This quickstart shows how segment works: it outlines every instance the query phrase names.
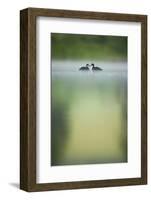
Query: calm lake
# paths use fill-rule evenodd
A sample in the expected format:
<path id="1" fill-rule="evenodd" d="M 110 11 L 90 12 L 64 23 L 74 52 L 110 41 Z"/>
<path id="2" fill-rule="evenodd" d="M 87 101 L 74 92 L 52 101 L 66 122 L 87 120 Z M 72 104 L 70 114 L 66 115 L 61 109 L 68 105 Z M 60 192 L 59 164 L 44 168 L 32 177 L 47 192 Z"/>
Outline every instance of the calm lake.
<path id="1" fill-rule="evenodd" d="M 89 164 L 127 162 L 127 62 L 95 62 L 96 66 L 102 67 L 103 71 L 93 72 L 94 71 L 83 72 L 78 69 L 88 63 L 83 61 L 75 62 L 71 61 L 67 62 L 59 61 L 52 62 L 51 101 L 51 166 L 62 165 Z"/>

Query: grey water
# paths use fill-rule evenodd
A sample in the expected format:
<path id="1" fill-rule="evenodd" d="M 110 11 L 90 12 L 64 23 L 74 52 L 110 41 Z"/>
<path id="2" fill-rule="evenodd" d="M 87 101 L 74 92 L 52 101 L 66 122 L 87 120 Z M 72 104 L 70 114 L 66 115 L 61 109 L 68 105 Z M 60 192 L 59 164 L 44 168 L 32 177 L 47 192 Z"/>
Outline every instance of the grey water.
<path id="1" fill-rule="evenodd" d="M 96 72 L 90 71 L 86 72 L 78 70 L 88 62 L 81 61 L 70 61 L 66 62 L 62 61 L 53 61 L 51 67 L 52 80 L 51 83 L 51 166 L 64 165 L 91 164 L 106 163 L 114 163 L 127 162 L 127 62 L 95 62 L 96 66 L 103 68 L 103 71 Z"/>

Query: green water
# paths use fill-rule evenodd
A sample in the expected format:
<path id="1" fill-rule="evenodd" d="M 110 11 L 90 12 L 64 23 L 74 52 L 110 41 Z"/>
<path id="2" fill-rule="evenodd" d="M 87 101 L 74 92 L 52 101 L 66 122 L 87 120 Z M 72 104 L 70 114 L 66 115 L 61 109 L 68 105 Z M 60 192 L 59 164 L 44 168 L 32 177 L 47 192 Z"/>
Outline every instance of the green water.
<path id="1" fill-rule="evenodd" d="M 121 66 L 116 71 L 116 66 L 120 66 L 120 64 L 115 63 L 115 66 L 111 66 L 108 68 L 106 63 L 106 68 L 100 72 L 83 72 L 76 70 L 71 70 L 67 67 L 58 68 L 54 66 L 54 68 L 59 70 L 52 70 L 51 93 L 51 166 L 62 165 L 89 164 L 106 163 L 112 163 L 127 162 L 127 70 L 123 71 Z"/>

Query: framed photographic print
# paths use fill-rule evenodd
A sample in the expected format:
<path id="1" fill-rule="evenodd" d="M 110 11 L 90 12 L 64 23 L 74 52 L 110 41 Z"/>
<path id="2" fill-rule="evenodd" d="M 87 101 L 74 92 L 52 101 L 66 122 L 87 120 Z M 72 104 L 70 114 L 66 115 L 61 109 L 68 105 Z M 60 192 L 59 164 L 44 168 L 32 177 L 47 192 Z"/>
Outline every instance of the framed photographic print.
<path id="1" fill-rule="evenodd" d="M 20 11 L 20 101 L 20 130 L 20 188 L 26 191 L 37 191 L 71 189 L 129 185 L 138 185 L 147 183 L 147 16 L 143 15 L 77 11 L 45 9 L 35 8 L 28 8 Z"/>

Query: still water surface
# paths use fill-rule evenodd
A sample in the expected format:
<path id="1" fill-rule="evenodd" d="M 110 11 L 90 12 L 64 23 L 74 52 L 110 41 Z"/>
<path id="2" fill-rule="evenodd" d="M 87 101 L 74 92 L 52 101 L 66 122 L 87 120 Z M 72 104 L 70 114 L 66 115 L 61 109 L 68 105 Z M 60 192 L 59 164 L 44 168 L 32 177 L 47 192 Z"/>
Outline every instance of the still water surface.
<path id="1" fill-rule="evenodd" d="M 51 86 L 52 90 L 51 97 L 52 101 L 51 106 L 51 118 L 52 122 L 51 129 L 51 166 L 62 165 L 87 164 L 108 163 L 127 162 L 127 76 L 126 63 L 99 63 L 99 66 L 104 70 L 100 72 L 91 72 L 93 71 L 83 72 L 78 70 L 79 63 L 64 63 L 62 62 L 58 64 L 54 62 L 52 65 L 52 79 Z"/>

